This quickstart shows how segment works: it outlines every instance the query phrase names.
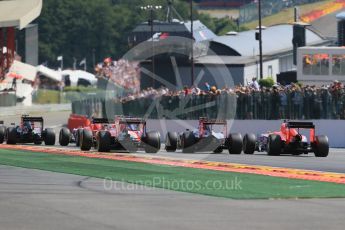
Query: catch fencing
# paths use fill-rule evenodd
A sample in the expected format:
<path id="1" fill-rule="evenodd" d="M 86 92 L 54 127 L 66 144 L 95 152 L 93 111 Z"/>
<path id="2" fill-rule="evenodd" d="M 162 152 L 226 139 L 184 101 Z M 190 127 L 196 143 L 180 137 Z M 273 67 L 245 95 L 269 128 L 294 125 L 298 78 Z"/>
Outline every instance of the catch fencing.
<path id="1" fill-rule="evenodd" d="M 100 97 L 92 97 L 79 101 L 72 102 L 72 109 L 74 113 L 92 116 L 100 116 L 112 118 L 116 115 L 121 115 L 137 117 L 144 117 L 150 119 L 173 119 L 196 120 L 200 117 L 216 118 L 221 119 L 256 120 L 268 120 L 291 119 L 301 120 L 316 119 L 337 119 L 345 120 L 345 92 L 341 91 L 333 92 L 326 90 L 321 90 L 315 92 L 311 91 L 271 92 L 265 91 L 261 91 L 249 93 L 224 94 L 214 95 L 188 95 L 164 96 L 153 98 L 143 98 L 125 101 L 120 101 L 116 99 L 107 99 Z"/>

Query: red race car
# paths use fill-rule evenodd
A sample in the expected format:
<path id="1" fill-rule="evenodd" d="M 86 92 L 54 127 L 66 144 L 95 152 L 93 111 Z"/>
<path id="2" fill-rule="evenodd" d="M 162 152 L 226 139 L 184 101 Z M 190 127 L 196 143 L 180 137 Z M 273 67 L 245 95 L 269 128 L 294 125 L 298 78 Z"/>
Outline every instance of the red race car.
<path id="1" fill-rule="evenodd" d="M 80 146 L 79 139 L 80 136 L 83 129 L 83 128 L 91 126 L 92 122 L 87 116 L 81 115 L 71 114 L 68 120 L 68 122 L 67 127 L 65 127 L 60 130 L 59 137 L 59 142 L 61 146 L 67 146 L 71 143 L 76 143 L 77 148 L 78 147 Z"/>
<path id="2" fill-rule="evenodd" d="M 307 154 L 313 151 L 316 157 L 327 157 L 329 152 L 329 146 L 328 137 L 323 135 L 315 136 L 315 125 L 311 122 L 298 122 L 284 121 L 281 126 L 280 131 L 270 132 L 263 134 L 257 139 L 254 134 L 245 134 L 243 141 L 243 150 L 245 154 L 253 154 L 255 150 L 260 151 L 267 151 L 268 155 L 292 154 L 293 155 Z M 305 130 L 309 130 L 309 142 L 307 136 L 301 134 L 300 131 L 304 129 Z"/>
<path id="3" fill-rule="evenodd" d="M 83 151 L 87 151 L 94 147 L 100 152 L 108 152 L 111 150 L 125 150 L 131 152 L 135 152 L 140 149 L 144 149 L 148 153 L 155 153 L 159 151 L 161 145 L 159 132 L 155 131 L 151 131 L 147 132 L 146 127 L 146 121 L 142 119 L 138 118 L 125 117 L 121 116 L 115 116 L 115 122 L 111 123 L 103 121 L 95 122 L 89 127 L 85 127 L 82 132 L 80 138 L 80 146 Z"/>

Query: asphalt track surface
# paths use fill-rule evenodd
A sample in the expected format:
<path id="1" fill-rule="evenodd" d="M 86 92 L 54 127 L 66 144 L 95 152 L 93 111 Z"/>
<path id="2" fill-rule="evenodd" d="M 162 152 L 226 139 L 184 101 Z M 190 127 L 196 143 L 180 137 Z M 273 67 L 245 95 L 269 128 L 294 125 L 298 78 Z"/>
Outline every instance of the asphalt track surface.
<path id="1" fill-rule="evenodd" d="M 122 182 L 114 182 L 111 190 L 105 189 L 103 180 L 87 177 L 5 166 L 0 166 L 0 229 L 81 229 L 217 229 L 306 229 L 321 230 L 329 228 L 334 229 L 343 229 L 345 222 L 343 211 L 345 207 L 345 199 L 257 200 L 233 200 L 139 186 L 138 187 Z M 330 156 L 326 158 L 316 158 L 312 156 L 289 156 L 271 157 L 263 154 L 234 156 L 227 153 L 219 154 L 193 154 L 171 153 L 161 151 L 156 155 L 178 158 L 230 162 L 307 169 L 335 172 L 345 172 L 345 150 L 332 149 Z M 44 113 L 45 122 L 47 127 L 54 127 L 57 133 L 62 125 L 66 122 L 69 112 Z M 19 117 L 2 117 L 0 120 L 5 120 L 6 125 L 14 121 L 18 123 Z M 137 155 L 148 155 L 140 151 Z M 74 150 L 76 147 L 67 147 Z"/>
<path id="2" fill-rule="evenodd" d="M 115 181 L 113 186 L 107 186 L 111 190 L 105 189 L 103 180 L 86 177 L 4 166 L 0 166 L 0 228 L 9 230 L 14 229 L 33 229 L 37 230 L 56 229 L 144 229 L 194 229 L 198 230 L 207 229 L 261 229 L 265 230 L 274 229 L 311 229 L 315 230 L 332 229 L 343 229 L 345 222 L 343 215 L 345 204 L 345 199 L 266 200 L 237 200 L 225 199 L 145 187 L 133 187 L 132 185 Z"/>

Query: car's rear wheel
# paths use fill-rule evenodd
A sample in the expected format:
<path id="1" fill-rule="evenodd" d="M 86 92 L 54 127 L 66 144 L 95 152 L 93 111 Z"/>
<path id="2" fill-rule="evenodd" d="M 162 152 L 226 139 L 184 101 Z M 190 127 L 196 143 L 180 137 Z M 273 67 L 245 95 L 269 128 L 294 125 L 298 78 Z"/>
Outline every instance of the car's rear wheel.
<path id="1" fill-rule="evenodd" d="M 54 129 L 50 128 L 46 128 L 44 132 L 44 139 L 45 145 L 50 146 L 56 145 L 55 144 L 56 137 Z"/>
<path id="2" fill-rule="evenodd" d="M 77 130 L 75 139 L 76 143 L 76 146 L 79 147 L 80 147 L 80 139 L 82 135 L 83 131 L 84 130 L 80 128 L 80 129 Z"/>
<path id="3" fill-rule="evenodd" d="M 80 149 L 83 151 L 90 151 L 92 147 L 93 141 L 93 136 L 92 131 L 87 129 L 83 129 L 79 138 L 80 144 Z"/>
<path id="4" fill-rule="evenodd" d="M 5 138 L 6 128 L 4 126 L 0 126 L 0 144 L 2 144 L 4 142 Z"/>
<path id="5" fill-rule="evenodd" d="M 161 145 L 160 138 L 160 133 L 156 131 L 151 131 L 147 133 L 146 134 L 145 143 L 145 147 L 144 148 L 146 153 L 157 153 L 160 149 Z"/>
<path id="6" fill-rule="evenodd" d="M 168 132 L 166 136 L 165 148 L 167 152 L 175 152 L 177 150 L 177 146 L 178 134 L 175 132 Z"/>
<path id="7" fill-rule="evenodd" d="M 196 142 L 194 134 L 190 131 L 187 131 L 183 133 L 181 139 L 181 144 L 182 152 L 185 153 L 194 153 L 195 151 L 195 146 L 194 146 Z"/>
<path id="8" fill-rule="evenodd" d="M 246 154 L 254 154 L 256 146 L 256 135 L 254 134 L 246 134 L 243 139 L 243 152 Z"/>
<path id="9" fill-rule="evenodd" d="M 329 153 L 329 144 L 328 137 L 323 135 L 319 136 L 316 136 L 315 140 L 314 149 L 314 153 L 316 157 L 327 157 Z"/>
<path id="10" fill-rule="evenodd" d="M 282 141 L 280 136 L 279 135 L 271 134 L 268 138 L 267 150 L 267 154 L 271 156 L 276 156 L 280 155 L 282 148 Z"/>
<path id="11" fill-rule="evenodd" d="M 111 134 L 107 131 L 99 131 L 97 135 L 98 135 L 97 138 L 96 147 L 98 152 L 108 152 L 110 151 L 111 139 Z"/>
<path id="12" fill-rule="evenodd" d="M 8 129 L 7 127 L 6 134 L 6 143 L 10 145 L 15 145 L 17 142 L 17 133 L 15 128 L 11 127 L 9 127 Z"/>
<path id="13" fill-rule="evenodd" d="M 237 133 L 232 133 L 234 134 L 230 134 L 226 141 L 228 150 L 230 154 L 234 154 L 238 155 L 241 154 L 243 146 L 243 139 L 241 134 Z"/>
<path id="14" fill-rule="evenodd" d="M 63 128 L 60 130 L 59 137 L 59 144 L 62 146 L 68 146 L 70 142 L 71 134 L 70 130 L 67 128 Z"/>

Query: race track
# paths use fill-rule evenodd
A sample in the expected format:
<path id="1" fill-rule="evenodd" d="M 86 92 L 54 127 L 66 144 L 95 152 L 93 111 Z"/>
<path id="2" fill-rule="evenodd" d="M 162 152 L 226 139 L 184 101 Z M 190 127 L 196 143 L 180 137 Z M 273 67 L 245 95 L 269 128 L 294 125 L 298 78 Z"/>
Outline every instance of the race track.
<path id="1" fill-rule="evenodd" d="M 90 229 L 119 229 L 123 230 L 144 229 L 193 229 L 197 230 L 222 229 L 256 229 L 260 230 L 289 229 L 304 229 L 321 230 L 330 228 L 335 230 L 343 228 L 345 221 L 343 214 L 345 199 L 267 200 L 233 200 L 145 187 L 136 188 L 127 183 L 115 182 L 111 190 L 106 190 L 102 180 L 86 177 L 5 166 L 0 166 L 0 221 L 2 229 L 33 229 L 37 230 L 56 229 L 73 229 L 77 230 Z"/>
<path id="2" fill-rule="evenodd" d="M 161 229 L 261 229 L 265 230 L 282 229 L 306 229 L 321 230 L 329 228 L 336 229 L 343 229 L 344 224 L 343 211 L 345 207 L 345 199 L 325 199 L 251 200 L 234 200 L 166 190 L 157 188 L 137 187 L 121 182 L 115 182 L 110 191 L 104 188 L 104 180 L 87 177 L 6 166 L 0 166 L 0 222 L 3 229 L 33 229 L 37 230 L 54 229 Z M 345 173 L 345 151 L 341 149 L 331 149 L 330 157 L 326 158 L 316 158 L 312 155 L 304 156 L 283 156 L 275 157 L 257 153 L 253 155 L 230 155 L 225 152 L 221 154 L 211 154 L 203 153 L 197 154 L 169 153 L 162 151 L 154 155 L 183 159 L 189 159 L 262 165 Z M 60 112 L 44 114 L 46 126 L 54 127 L 57 133 L 65 123 L 70 112 Z M 5 121 L 6 125 L 14 121 L 18 123 L 19 117 L 0 118 Z M 134 155 L 150 155 L 143 152 L 139 152 Z M 66 149 L 78 149 L 71 146 Z M 63 148 L 56 146 L 52 148 Z"/>
<path id="3" fill-rule="evenodd" d="M 268 156 L 264 153 L 259 153 L 257 152 L 253 155 L 229 155 L 227 151 L 225 151 L 221 154 L 196 153 L 192 154 L 186 154 L 179 151 L 175 153 L 169 153 L 163 150 L 164 146 L 162 148 L 157 154 L 147 154 L 143 152 L 129 153 L 130 154 L 135 154 L 140 156 L 153 155 L 172 158 L 183 159 L 202 160 L 220 162 L 226 162 L 246 164 L 269 166 L 277 167 L 290 168 L 303 169 L 321 171 L 330 172 L 345 173 L 345 149 L 331 149 L 328 158 L 317 158 L 311 153 L 307 155 L 295 156 L 288 155 L 282 156 Z M 58 135 L 60 129 L 66 122 L 70 112 L 55 112 L 53 113 L 47 113 L 43 115 L 47 127 L 53 127 Z M 0 120 L 4 120 L 6 125 L 9 125 L 12 121 L 19 122 L 19 116 L 15 117 L 0 117 Z M 64 147 L 58 146 L 58 140 L 54 148 L 79 149 L 72 144 L 68 147 Z"/>

